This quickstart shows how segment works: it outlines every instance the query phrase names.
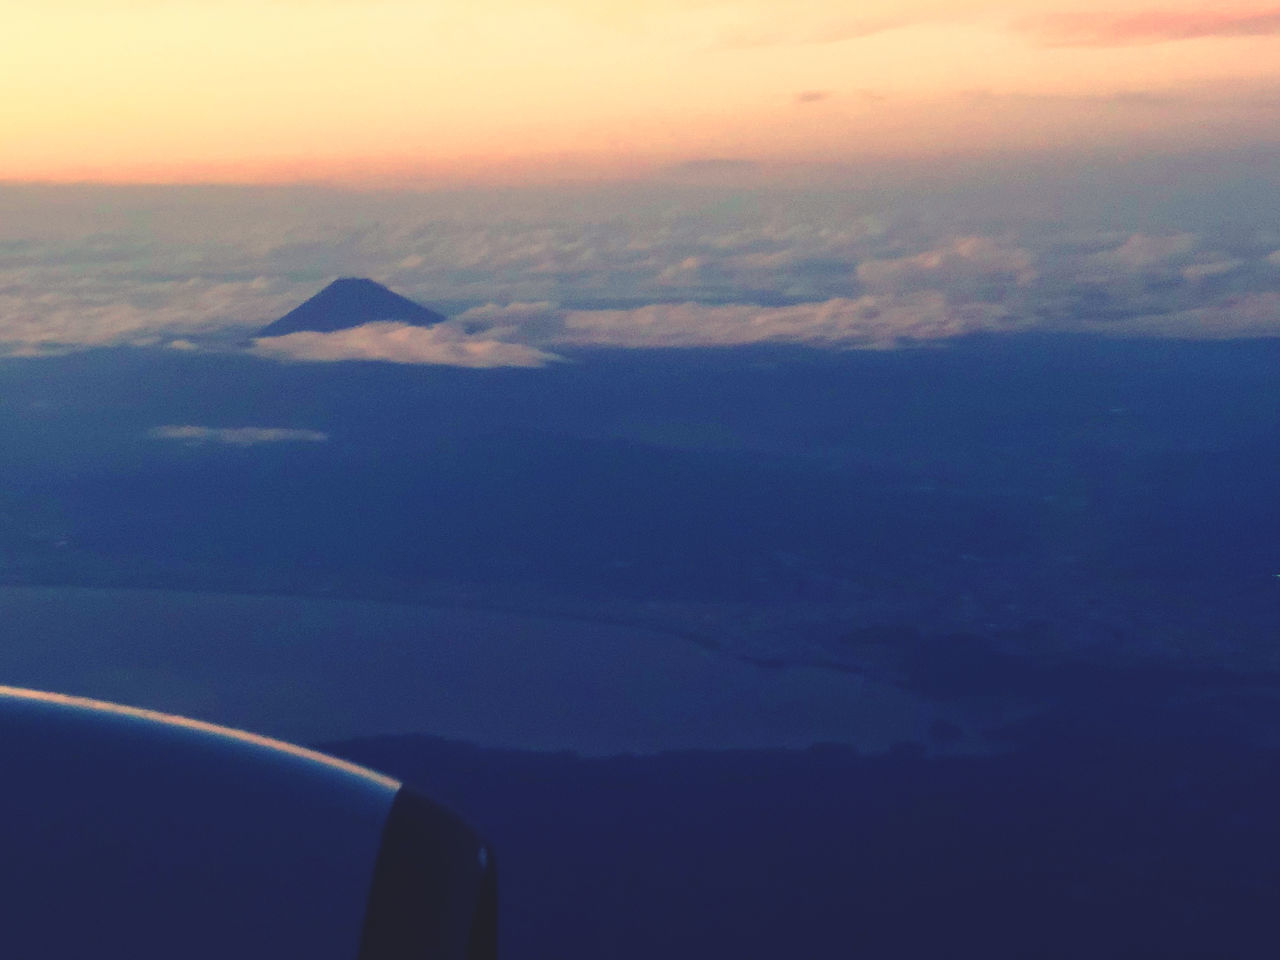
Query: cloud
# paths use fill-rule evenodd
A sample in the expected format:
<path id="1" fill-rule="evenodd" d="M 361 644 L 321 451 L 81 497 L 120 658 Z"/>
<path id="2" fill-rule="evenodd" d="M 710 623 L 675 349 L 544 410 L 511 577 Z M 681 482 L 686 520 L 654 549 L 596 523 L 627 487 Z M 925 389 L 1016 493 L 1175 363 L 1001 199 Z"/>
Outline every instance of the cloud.
<path id="1" fill-rule="evenodd" d="M 1248 12 L 1209 9 L 1197 11 L 1175 10 L 1153 10 L 1137 13 L 1058 13 L 1027 19 L 1016 24 L 1015 28 L 1030 35 L 1044 46 L 1122 46 L 1161 43 L 1212 37 L 1236 37 L 1280 34 L 1280 7 Z"/>
<path id="2" fill-rule="evenodd" d="M 486 328 L 509 325 L 516 322 L 522 322 L 551 315 L 557 311 L 556 305 L 549 301 L 515 302 L 502 305 L 493 302 L 470 308 L 457 316 L 455 322 L 469 324 L 478 324 Z"/>
<path id="3" fill-rule="evenodd" d="M 548 301 L 534 302 L 515 302 L 504 305 L 489 303 L 468 309 L 453 319 L 452 324 L 474 338 L 482 334 L 488 339 L 529 344 L 551 341 L 561 328 L 563 313 L 558 306 Z"/>
<path id="4" fill-rule="evenodd" d="M 424 328 L 400 323 L 377 322 L 330 333 L 303 332 L 254 340 L 253 352 L 279 360 L 310 362 L 376 361 L 406 364 L 441 365 L 475 368 L 538 367 L 557 359 L 554 355 L 527 345 L 470 335 L 449 323 Z"/>
<path id="5" fill-rule="evenodd" d="M 1196 237 L 1188 233 L 1178 233 L 1162 235 L 1151 235 L 1143 233 L 1133 233 L 1122 245 L 1095 255 L 1095 262 L 1101 265 L 1135 271 L 1152 267 L 1185 256 L 1196 248 Z"/>
<path id="6" fill-rule="evenodd" d="M 293 300 L 290 284 L 262 277 L 226 282 L 199 277 L 158 279 L 114 272 L 96 277 L 81 268 L 32 268 L 0 272 L 0 344 L 10 344 L 10 352 L 18 348 L 57 352 L 70 348 L 154 343 L 159 339 L 186 340 L 192 335 L 255 322 Z"/>
<path id="7" fill-rule="evenodd" d="M 1001 116 L 1004 122 L 1030 122 L 1048 108 L 1094 122 L 1105 119 L 1109 123 L 1136 123 L 1145 127 L 1156 121 L 1165 124 L 1213 123 L 1218 137 L 1226 133 L 1222 124 L 1271 122 L 1280 107 L 1280 93 L 1273 78 L 1251 80 L 1206 80 L 1081 92 L 1018 92 L 971 89 L 956 94 L 965 107 L 984 110 L 992 117 Z M 1194 136 L 1187 143 L 1196 144 Z"/>
<path id="8" fill-rule="evenodd" d="M 1009 330 L 1019 326 L 999 305 L 986 303 L 952 304 L 935 291 L 898 298 L 863 297 L 855 299 L 842 298 L 783 307 L 765 307 L 741 304 L 713 306 L 694 303 L 658 304 L 625 310 L 567 311 L 557 342 L 578 345 L 630 347 L 670 347 L 725 346 L 767 343 L 788 343 L 855 347 L 892 347 L 903 341 L 937 340 L 982 331 Z"/>
<path id="9" fill-rule="evenodd" d="M 898 258 L 865 260 L 856 267 L 857 278 L 866 288 L 879 291 L 898 290 L 977 280 L 1003 279 L 1021 285 L 1031 284 L 1037 277 L 1034 256 L 1024 248 L 1007 244 L 982 236 L 957 237 L 944 245 L 919 254 Z"/>
<path id="10" fill-rule="evenodd" d="M 830 18 L 796 16 L 793 11 L 789 17 L 764 20 L 727 29 L 722 33 L 718 48 L 729 50 L 776 46 L 825 45 L 860 39 L 913 25 L 915 18 L 903 16 L 871 18 L 850 17 Z"/>
<path id="11" fill-rule="evenodd" d="M 1233 272 L 1244 266 L 1244 261 L 1237 259 L 1218 259 L 1206 262 L 1191 264 L 1183 268 L 1181 272 L 1184 279 L 1194 282 L 1228 274 Z"/>
<path id="12" fill-rule="evenodd" d="M 795 101 L 800 104 L 809 104 L 821 102 L 830 99 L 832 95 L 831 91 L 818 90 L 808 90 L 797 93 L 795 97 Z"/>
<path id="13" fill-rule="evenodd" d="M 1148 315 L 1101 325 L 1101 329 L 1112 335 L 1124 336 L 1214 340 L 1259 337 L 1280 337 L 1280 292 L 1255 292 L 1228 297 L 1205 305 L 1161 314 Z"/>
<path id="14" fill-rule="evenodd" d="M 695 283 L 701 278 L 705 262 L 704 258 L 696 256 L 690 256 L 663 269 L 658 276 L 658 282 L 663 284 L 678 285 L 684 285 Z"/>
<path id="15" fill-rule="evenodd" d="M 166 425 L 153 428 L 148 435 L 155 439 L 179 441 L 189 444 L 217 443 L 244 447 L 270 443 L 291 442 L 319 443 L 329 441 L 328 433 L 303 429 L 256 427 L 218 428 L 190 425 Z"/>
<path id="16" fill-rule="evenodd" d="M 1169 205 L 1147 202 L 1129 179 L 1117 185 L 1092 168 L 1066 192 L 1043 195 L 1013 167 L 989 173 L 996 184 L 957 198 L 925 192 L 908 203 L 892 192 L 724 190 L 690 174 L 688 183 L 464 195 L 306 191 L 65 188 L 0 193 L 0 355 L 40 356 L 120 343 L 173 349 L 226 348 L 312 295 L 333 275 L 376 275 L 412 299 L 437 304 L 456 318 L 432 332 L 377 329 L 259 343 L 256 353 L 281 359 L 360 359 L 473 366 L 536 366 L 549 361 L 559 345 L 726 344 L 771 341 L 853 346 L 950 335 L 952 329 L 1100 329 L 1142 317 L 1184 316 L 1199 309 L 1220 325 L 1243 308 L 1223 309 L 1221 297 L 1277 290 L 1274 198 L 1262 190 L 1270 165 L 1253 161 L 1222 171 L 1143 162 L 1141 176 Z M 685 168 L 712 174 L 756 167 L 715 160 Z M 1150 322 L 1151 335 L 1176 335 L 1188 325 Z"/>

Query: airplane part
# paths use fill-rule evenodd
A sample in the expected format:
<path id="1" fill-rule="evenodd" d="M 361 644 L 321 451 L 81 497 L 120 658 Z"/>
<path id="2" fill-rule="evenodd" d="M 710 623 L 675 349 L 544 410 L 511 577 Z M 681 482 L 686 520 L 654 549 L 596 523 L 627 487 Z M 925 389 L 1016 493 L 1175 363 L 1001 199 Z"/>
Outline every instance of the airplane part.
<path id="1" fill-rule="evenodd" d="M 211 724 L 102 702 L 0 686 L 0 952 L 7 956 L 53 958 L 116 956 L 140 960 L 268 960 L 493 960 L 496 956 L 496 869 L 492 854 L 475 833 L 452 814 L 391 778 L 316 752 Z"/>

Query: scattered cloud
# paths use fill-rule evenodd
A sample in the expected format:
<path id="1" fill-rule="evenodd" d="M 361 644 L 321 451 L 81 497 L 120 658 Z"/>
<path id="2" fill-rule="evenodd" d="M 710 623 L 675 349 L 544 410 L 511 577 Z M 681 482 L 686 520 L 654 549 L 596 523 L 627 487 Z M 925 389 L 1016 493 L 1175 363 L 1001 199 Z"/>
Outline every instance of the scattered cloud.
<path id="1" fill-rule="evenodd" d="M 194 444 L 214 443 L 244 447 L 272 443 L 290 442 L 321 443 L 329 440 L 328 433 L 304 429 L 256 427 L 219 428 L 191 425 L 164 425 L 152 429 L 148 434 L 151 438 Z"/>
<path id="2" fill-rule="evenodd" d="M 1099 264 L 1131 270 L 1139 270 L 1155 266 L 1191 253 L 1196 248 L 1196 237 L 1188 233 L 1176 233 L 1164 235 L 1151 235 L 1143 233 L 1134 233 L 1119 246 L 1096 255 L 1095 260 Z"/>
<path id="3" fill-rule="evenodd" d="M 73 352 L 72 348 L 43 344 L 7 343 L 0 342 L 0 358 L 29 359 L 64 355 Z"/>
<path id="4" fill-rule="evenodd" d="M 312 362 L 375 361 L 405 364 L 442 365 L 474 368 L 537 367 L 558 359 L 554 355 L 527 345 L 470 335 L 450 324 L 422 327 L 390 322 L 377 322 L 330 333 L 301 332 L 275 337 L 254 339 L 253 351 L 259 355 L 287 361 Z"/>
<path id="5" fill-rule="evenodd" d="M 57 351 L 64 348 L 154 343 L 162 339 L 181 343 L 196 335 L 227 327 L 257 323 L 291 300 L 289 283 L 259 277 L 242 281 L 217 281 L 196 276 L 183 279 L 140 276 L 114 271 L 99 277 L 61 268 L 0 271 L 0 343 Z"/>
<path id="6" fill-rule="evenodd" d="M 1150 44 L 1214 37 L 1236 37 L 1280 34 L 1280 7 L 1254 11 L 1222 10 L 1152 10 L 1135 13 L 1080 12 L 1051 14 L 1025 19 L 1015 27 L 1045 46 L 1122 46 Z"/>
<path id="7" fill-rule="evenodd" d="M 679 262 L 666 267 L 658 275 L 658 282 L 663 284 L 682 285 L 694 282 L 700 279 L 705 261 L 701 256 L 689 256 Z"/>
<path id="8" fill-rule="evenodd" d="M 629 310 L 571 311 L 565 314 L 558 342 L 579 345 L 630 347 L 681 347 L 784 343 L 882 348 L 908 341 L 938 340 L 983 331 L 1007 330 L 1019 326 L 999 305 L 982 303 L 951 304 L 939 293 L 923 293 L 891 299 L 868 296 L 855 299 L 842 298 L 783 307 L 765 307 L 742 304 L 716 306 L 693 303 L 651 305 Z"/>
<path id="9" fill-rule="evenodd" d="M 549 301 L 534 302 L 515 302 L 504 305 L 489 303 L 466 310 L 454 319 L 453 324 L 470 336 L 508 342 L 519 342 L 527 344 L 550 343 L 562 328 L 563 310 Z"/>
<path id="10" fill-rule="evenodd" d="M 866 288 L 879 291 L 908 289 L 948 282 L 954 283 L 984 279 L 1002 279 L 1020 285 L 1028 285 L 1037 279 L 1034 256 L 1026 249 L 981 236 L 964 236 L 955 238 L 943 246 L 910 256 L 886 259 L 870 259 L 858 264 L 856 271 L 857 278 Z"/>
<path id="11" fill-rule="evenodd" d="M 809 104 L 821 102 L 830 99 L 833 95 L 830 91 L 820 90 L 810 90 L 797 93 L 795 97 L 795 101 L 800 104 Z"/>
<path id="12" fill-rule="evenodd" d="M 1225 275 L 1233 272 L 1244 266 L 1244 261 L 1237 259 L 1218 259 L 1210 261 L 1191 264 L 1183 268 L 1181 272 L 1183 278 L 1191 282 L 1195 282 Z"/>
<path id="13" fill-rule="evenodd" d="M 1271 291 L 1232 296 L 1205 305 L 1167 313 L 1142 316 L 1106 325 L 1103 330 L 1111 335 L 1141 337 L 1162 337 L 1212 340 L 1257 337 L 1280 337 L 1280 292 Z"/>
<path id="14" fill-rule="evenodd" d="M 1274 79 L 1266 77 L 1252 80 L 1211 80 L 1107 89 L 1090 92 L 1018 92 L 972 89 L 956 94 L 962 102 L 976 109 L 1017 111 L 1053 109 L 1083 113 L 1094 118 L 1108 117 L 1114 123 L 1123 116 L 1147 124 L 1158 118 L 1163 124 L 1176 120 L 1221 123 L 1228 118 L 1243 122 L 1269 121 L 1280 108 L 1280 92 Z"/>
<path id="15" fill-rule="evenodd" d="M 560 309 L 548 303 L 480 307 L 459 316 L 458 323 L 488 324 L 485 334 L 550 349 L 569 347 L 695 347 L 779 343 L 882 348 L 907 342 L 941 339 L 977 332 L 1014 329 L 1018 324 L 998 303 L 952 302 L 938 291 L 921 291 L 902 296 L 867 296 L 773 306 L 753 304 L 656 303 L 623 309 Z"/>
<path id="16" fill-rule="evenodd" d="M 520 323 L 554 314 L 557 310 L 556 305 L 549 301 L 517 302 L 501 305 L 492 302 L 466 310 L 455 318 L 458 323 L 480 323 L 486 328 L 514 323 Z"/>

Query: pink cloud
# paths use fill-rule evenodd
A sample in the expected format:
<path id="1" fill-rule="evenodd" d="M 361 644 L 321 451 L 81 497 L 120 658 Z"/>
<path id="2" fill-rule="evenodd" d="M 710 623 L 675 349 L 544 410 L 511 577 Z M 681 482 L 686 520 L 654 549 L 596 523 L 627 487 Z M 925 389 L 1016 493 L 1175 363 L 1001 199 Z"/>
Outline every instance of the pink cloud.
<path id="1" fill-rule="evenodd" d="M 1077 13 L 1051 14 L 1022 21 L 1016 26 L 1047 46 L 1121 46 L 1159 43 L 1210 37 L 1236 37 L 1280 34 L 1280 8 L 1248 12 L 1216 11 L 1170 11 L 1154 10 L 1131 14 Z"/>
<path id="2" fill-rule="evenodd" d="M 1187 233 L 1156 235 L 1134 233 L 1120 246 L 1094 255 L 1095 262 L 1111 268 L 1117 267 L 1135 271 L 1153 267 L 1189 254 L 1196 248 L 1196 237 Z"/>
<path id="3" fill-rule="evenodd" d="M 935 283 L 1006 277 L 1024 286 L 1034 282 L 1038 276 L 1033 255 L 1028 250 L 982 236 L 965 236 L 952 239 L 948 244 L 916 255 L 899 258 L 864 260 L 856 269 L 858 280 L 869 289 L 879 291 L 905 290 Z"/>
<path id="4" fill-rule="evenodd" d="M 1113 336 L 1130 337 L 1165 337 L 1183 339 L 1213 340 L 1280 336 L 1280 293 L 1267 291 L 1235 295 L 1204 305 L 1164 314 L 1150 315 L 1093 326 L 1093 330 Z"/>
<path id="5" fill-rule="evenodd" d="M 408 364 L 444 365 L 477 368 L 516 367 L 538 367 L 558 358 L 534 348 L 481 336 L 471 336 L 447 324 L 424 328 L 399 323 L 377 322 L 329 333 L 299 332 L 281 336 L 254 339 L 254 353 L 286 361 L 311 362 L 372 361 Z"/>
<path id="6" fill-rule="evenodd" d="M 553 342 L 589 346 L 658 347 L 727 346 L 767 343 L 790 343 L 869 348 L 890 348 L 903 342 L 939 340 L 974 333 L 1020 329 L 1020 322 L 996 303 L 952 303 L 937 291 L 925 291 L 901 297 L 836 298 L 781 307 L 764 307 L 746 304 L 709 305 L 686 303 L 655 304 L 627 310 L 570 311 L 564 317 L 564 330 Z"/>

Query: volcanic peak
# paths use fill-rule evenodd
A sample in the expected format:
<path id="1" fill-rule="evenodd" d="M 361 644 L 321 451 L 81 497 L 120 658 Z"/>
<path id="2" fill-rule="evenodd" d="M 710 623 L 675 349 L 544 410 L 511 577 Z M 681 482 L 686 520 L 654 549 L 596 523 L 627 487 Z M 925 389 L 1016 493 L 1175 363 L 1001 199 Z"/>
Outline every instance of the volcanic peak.
<path id="1" fill-rule="evenodd" d="M 328 333 L 379 321 L 398 322 L 418 326 L 429 326 L 445 321 L 446 317 L 394 292 L 370 279 L 362 278 L 341 278 L 332 282 L 318 293 L 260 331 L 259 337 L 275 337 L 304 331 Z"/>

